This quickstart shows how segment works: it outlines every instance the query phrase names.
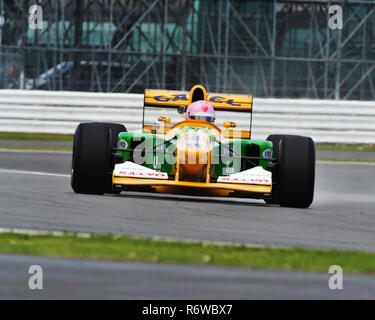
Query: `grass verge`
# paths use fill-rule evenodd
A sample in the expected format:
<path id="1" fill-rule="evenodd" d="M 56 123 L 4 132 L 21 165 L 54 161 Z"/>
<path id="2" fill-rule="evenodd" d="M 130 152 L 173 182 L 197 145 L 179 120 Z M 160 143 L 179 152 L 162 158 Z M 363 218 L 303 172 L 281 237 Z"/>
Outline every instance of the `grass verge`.
<path id="1" fill-rule="evenodd" d="M 112 235 L 92 235 L 88 237 L 83 237 L 72 234 L 65 234 L 61 236 L 51 235 L 33 235 L 8 232 L 0 234 L 0 254 L 17 254 L 36 255 L 71 258 L 102 259 L 124 261 L 158 262 L 167 263 L 225 266 L 232 267 L 311 271 L 326 272 L 331 265 L 340 265 L 345 272 L 356 273 L 375 273 L 375 253 L 350 251 L 321 250 L 298 248 L 284 249 L 261 247 L 254 247 L 234 245 L 224 245 L 143 239 Z"/>

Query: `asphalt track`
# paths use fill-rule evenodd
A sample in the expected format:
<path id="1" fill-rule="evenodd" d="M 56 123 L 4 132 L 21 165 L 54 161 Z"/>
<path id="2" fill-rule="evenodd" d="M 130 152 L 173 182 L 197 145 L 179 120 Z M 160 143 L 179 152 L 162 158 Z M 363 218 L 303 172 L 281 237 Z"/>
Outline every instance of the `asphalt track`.
<path id="1" fill-rule="evenodd" d="M 268 206 L 258 200 L 202 198 L 127 193 L 116 196 L 110 195 L 99 196 L 74 194 L 69 185 L 71 153 L 37 152 L 5 152 L 0 152 L 0 227 L 45 230 L 61 230 L 103 233 L 121 233 L 129 235 L 246 243 L 273 246 L 294 246 L 375 251 L 375 207 L 374 186 L 375 166 L 371 164 L 318 163 L 315 200 L 311 208 L 303 210 Z M 328 273 L 315 273 L 251 270 L 207 267 L 101 261 L 94 261 L 4 255 L 0 257 L 0 299 L 24 298 L 29 299 L 94 299 L 98 298 L 145 299 L 285 299 L 375 299 L 375 276 L 344 274 L 344 290 L 332 290 L 328 288 Z M 40 264 L 44 270 L 44 291 L 30 291 L 27 286 L 27 268 L 33 264 Z"/>
<path id="2" fill-rule="evenodd" d="M 228 268 L 139 263 L 133 262 L 119 262 L 87 260 L 61 259 L 41 257 L 0 255 L 0 299 L 177 299 L 317 299 L 375 299 L 375 284 L 374 277 L 365 275 L 343 275 L 343 290 L 331 290 L 328 285 L 329 274 L 320 273 L 250 270 L 235 268 Z M 43 290 L 30 290 L 28 286 L 29 277 L 28 270 L 31 265 L 40 265 L 43 269 Z"/>
<path id="3" fill-rule="evenodd" d="M 159 195 L 124 192 L 119 196 L 109 195 L 100 196 L 75 194 L 71 189 L 69 176 L 71 153 L 19 152 L 0 152 L 0 210 L 0 227 L 29 229 L 105 233 L 121 233 L 131 235 L 152 237 L 156 236 L 199 240 L 233 242 L 272 246 L 292 246 L 375 251 L 375 199 L 374 194 L 375 168 L 374 164 L 351 164 L 317 163 L 316 191 L 314 201 L 310 209 L 296 209 L 268 206 L 261 200 L 206 198 L 197 199 L 186 196 L 177 196 Z M 46 175 L 45 172 L 63 174 L 65 175 Z M 37 171 L 41 173 L 32 174 L 28 171 Z"/>

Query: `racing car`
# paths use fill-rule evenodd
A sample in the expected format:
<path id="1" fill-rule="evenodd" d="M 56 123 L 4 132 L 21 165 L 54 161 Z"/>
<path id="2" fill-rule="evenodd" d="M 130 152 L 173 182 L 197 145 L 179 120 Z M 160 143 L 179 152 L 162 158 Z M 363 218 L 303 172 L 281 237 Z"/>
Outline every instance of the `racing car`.
<path id="1" fill-rule="evenodd" d="M 76 129 L 74 137 L 72 163 L 71 186 L 76 193 L 92 194 L 119 193 L 124 190 L 192 195 L 204 195 L 264 199 L 265 203 L 289 207 L 306 208 L 313 202 L 315 173 L 315 144 L 311 138 L 302 136 L 271 134 L 265 141 L 251 139 L 253 100 L 251 95 L 208 93 L 202 85 L 196 85 L 189 91 L 158 90 L 146 89 L 144 93 L 142 132 L 128 132 L 124 124 L 93 122 L 95 123 L 80 123 Z M 239 124 L 228 118 L 235 113 L 240 113 Z M 222 112 L 228 114 L 220 118 L 215 115 Z M 221 118 L 221 128 L 214 122 Z M 146 116 L 146 110 L 151 110 L 151 115 Z"/>

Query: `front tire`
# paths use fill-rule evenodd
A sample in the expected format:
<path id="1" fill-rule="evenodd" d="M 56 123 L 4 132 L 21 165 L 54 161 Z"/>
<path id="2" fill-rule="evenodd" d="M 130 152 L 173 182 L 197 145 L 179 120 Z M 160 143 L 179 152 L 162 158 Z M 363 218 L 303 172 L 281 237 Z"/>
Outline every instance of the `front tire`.
<path id="1" fill-rule="evenodd" d="M 108 176 L 111 166 L 112 133 L 110 127 L 104 123 L 80 123 L 75 132 L 73 147 L 72 167 L 71 186 L 76 193 L 95 194 L 102 194 L 108 190 Z"/>

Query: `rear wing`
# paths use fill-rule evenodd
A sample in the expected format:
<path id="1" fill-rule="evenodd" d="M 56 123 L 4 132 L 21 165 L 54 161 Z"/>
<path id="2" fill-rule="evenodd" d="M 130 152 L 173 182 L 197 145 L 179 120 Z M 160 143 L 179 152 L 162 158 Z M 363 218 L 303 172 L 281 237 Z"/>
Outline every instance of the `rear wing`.
<path id="1" fill-rule="evenodd" d="M 187 106 L 196 101 L 201 100 L 209 101 L 213 105 L 214 109 L 227 111 L 242 112 L 252 112 L 253 98 L 249 95 L 232 95 L 234 94 L 207 93 L 204 87 L 200 85 L 197 85 L 192 88 L 190 92 L 187 91 L 161 90 L 146 89 L 144 95 L 144 105 L 148 106 L 176 108 L 180 106 Z"/>
<path id="2" fill-rule="evenodd" d="M 208 101 L 213 105 L 214 109 L 218 110 L 250 113 L 249 130 L 240 134 L 246 139 L 251 139 L 252 115 L 253 98 L 249 95 L 239 95 L 229 94 L 211 93 L 207 94 L 206 89 L 200 85 L 196 85 L 189 91 L 161 90 L 145 89 L 143 110 L 142 127 L 144 130 L 145 126 L 144 120 L 145 118 L 145 106 L 152 107 L 177 108 L 182 106 L 186 108 L 188 106 L 193 102 L 200 100 Z M 226 130 L 229 134 L 231 130 Z"/>

